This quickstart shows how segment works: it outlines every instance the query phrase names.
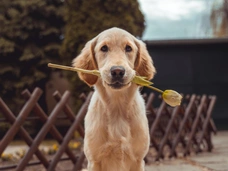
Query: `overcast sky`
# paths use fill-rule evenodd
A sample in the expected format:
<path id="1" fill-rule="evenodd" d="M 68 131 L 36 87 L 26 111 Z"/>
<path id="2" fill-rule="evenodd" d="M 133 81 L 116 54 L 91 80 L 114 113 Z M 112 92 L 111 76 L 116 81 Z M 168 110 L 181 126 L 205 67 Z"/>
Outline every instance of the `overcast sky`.
<path id="1" fill-rule="evenodd" d="M 210 30 L 210 26 L 209 19 L 212 6 L 215 2 L 220 0 L 139 0 L 140 5 L 146 21 L 146 30 L 144 31 L 143 40 L 170 39 L 195 38 L 211 37 Z"/>

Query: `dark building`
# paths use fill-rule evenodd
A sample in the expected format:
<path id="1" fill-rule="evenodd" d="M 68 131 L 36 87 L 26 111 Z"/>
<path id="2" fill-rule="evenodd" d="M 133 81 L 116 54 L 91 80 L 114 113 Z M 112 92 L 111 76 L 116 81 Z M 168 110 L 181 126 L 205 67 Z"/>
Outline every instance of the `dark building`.
<path id="1" fill-rule="evenodd" d="M 228 58 L 228 39 L 201 39 L 179 40 L 170 40 L 148 41 L 145 42 L 147 45 L 148 50 L 153 59 L 157 72 L 153 81 L 158 88 L 165 89 L 173 89 L 179 92 L 184 94 L 193 93 L 201 95 L 203 94 L 212 95 L 216 95 L 217 99 L 213 113 L 213 117 L 216 125 L 218 129 L 228 129 Z"/>

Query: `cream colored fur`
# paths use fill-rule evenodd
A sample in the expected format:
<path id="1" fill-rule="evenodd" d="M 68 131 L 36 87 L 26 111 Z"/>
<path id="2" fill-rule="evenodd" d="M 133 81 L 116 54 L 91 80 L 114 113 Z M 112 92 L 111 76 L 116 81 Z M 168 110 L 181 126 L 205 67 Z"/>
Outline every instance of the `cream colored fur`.
<path id="1" fill-rule="evenodd" d="M 73 60 L 73 66 L 85 69 L 98 69 L 101 74 L 101 78 L 92 75 L 79 73 L 79 77 L 89 85 L 94 87 L 94 93 L 91 100 L 85 120 L 85 131 L 84 148 L 85 154 L 88 160 L 88 171 L 144 171 L 144 158 L 148 151 L 149 145 L 149 132 L 144 101 L 139 91 L 139 86 L 130 82 L 135 75 L 146 76 L 149 80 L 153 78 L 155 71 L 152 60 L 147 51 L 144 43 L 133 36 L 129 33 L 119 28 L 112 28 L 104 31 L 86 44 L 80 55 Z M 111 66 L 122 66 L 125 68 L 124 81 L 124 86 L 118 90 L 108 85 L 112 82 L 110 71 Z M 109 48 L 107 52 L 102 51 L 101 47 L 105 45 Z M 126 45 L 131 47 L 133 51 L 127 52 L 126 50 Z"/>

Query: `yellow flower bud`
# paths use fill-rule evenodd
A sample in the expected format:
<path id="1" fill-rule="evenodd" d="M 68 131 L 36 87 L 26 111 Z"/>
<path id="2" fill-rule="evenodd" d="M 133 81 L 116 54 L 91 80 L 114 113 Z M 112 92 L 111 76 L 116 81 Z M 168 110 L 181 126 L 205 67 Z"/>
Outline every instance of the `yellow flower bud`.
<path id="1" fill-rule="evenodd" d="M 16 151 L 16 154 L 19 159 L 23 158 L 24 156 L 26 151 L 24 150 L 26 149 L 18 149 L 20 150 Z"/>
<path id="2" fill-rule="evenodd" d="M 79 142 L 71 142 L 67 145 L 71 148 L 69 149 L 76 149 L 82 144 Z"/>
<path id="3" fill-rule="evenodd" d="M 182 96 L 177 92 L 173 90 L 165 90 L 162 94 L 163 100 L 168 104 L 173 107 L 178 106 L 181 104 Z"/>
<path id="4" fill-rule="evenodd" d="M 2 158 L 2 161 L 11 161 L 13 159 L 13 155 L 9 153 L 2 153 L 0 157 L 1 160 Z"/>
<path id="5" fill-rule="evenodd" d="M 56 143 L 52 145 L 52 149 L 55 151 L 57 151 L 59 147 L 58 144 L 57 145 Z"/>

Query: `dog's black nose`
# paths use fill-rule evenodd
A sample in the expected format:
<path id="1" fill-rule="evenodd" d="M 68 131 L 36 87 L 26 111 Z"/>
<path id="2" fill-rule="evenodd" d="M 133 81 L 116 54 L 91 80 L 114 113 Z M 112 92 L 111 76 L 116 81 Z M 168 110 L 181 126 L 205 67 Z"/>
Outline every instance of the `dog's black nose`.
<path id="1" fill-rule="evenodd" d="M 125 70 L 124 67 L 120 66 L 112 66 L 110 70 L 111 74 L 113 78 L 123 78 L 124 74 L 125 74 Z"/>

